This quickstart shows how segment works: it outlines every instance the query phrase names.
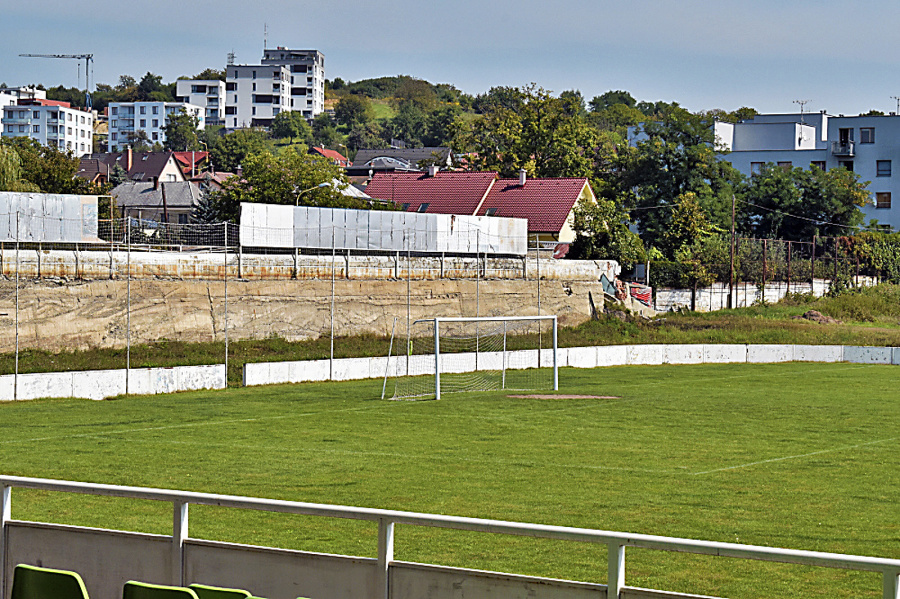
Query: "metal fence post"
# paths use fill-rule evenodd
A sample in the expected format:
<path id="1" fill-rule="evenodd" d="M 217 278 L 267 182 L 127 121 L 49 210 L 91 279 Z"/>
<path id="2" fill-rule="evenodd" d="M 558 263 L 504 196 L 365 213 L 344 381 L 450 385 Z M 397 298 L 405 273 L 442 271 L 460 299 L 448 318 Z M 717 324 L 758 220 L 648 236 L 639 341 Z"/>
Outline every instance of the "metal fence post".
<path id="1" fill-rule="evenodd" d="M 173 504 L 172 566 L 172 572 L 171 583 L 175 586 L 182 586 L 184 582 L 184 545 L 185 541 L 188 537 L 188 503 L 184 502 L 176 501 Z"/>
<path id="2" fill-rule="evenodd" d="M 607 595 L 608 599 L 619 599 L 625 583 L 625 546 L 615 542 L 608 543 L 608 580 Z"/>
<path id="3" fill-rule="evenodd" d="M 20 341 L 19 336 L 19 278 L 20 263 L 19 259 L 20 239 L 20 215 L 17 209 L 16 216 L 16 239 L 15 260 L 16 264 L 15 269 L 15 357 L 14 384 L 14 388 L 13 399 L 17 401 L 19 361 L 19 345 Z M 0 561 L 0 568 L 4 568 L 4 564 Z"/>
<path id="4" fill-rule="evenodd" d="M 329 369 L 329 380 L 334 380 L 334 330 L 335 308 L 335 279 L 336 259 L 335 236 L 335 227 L 332 225 L 332 252 L 331 275 L 331 299 L 330 322 L 330 346 Z"/>
<path id="5" fill-rule="evenodd" d="M 228 262 L 228 222 L 224 223 L 224 267 L 223 271 L 224 285 L 224 325 L 225 347 L 225 357 L 224 361 L 225 365 L 225 386 L 227 389 L 228 383 L 228 360 L 229 346 L 228 323 L 228 280 L 227 276 Z"/>
<path id="6" fill-rule="evenodd" d="M 126 331 L 126 355 L 125 394 L 129 395 L 130 371 L 130 352 L 131 346 L 130 341 L 131 325 L 130 327 L 131 315 L 131 308 L 130 304 L 131 294 L 131 288 L 130 267 L 131 261 L 130 224 L 130 218 L 126 223 L 127 264 L 126 267 L 126 285 L 127 289 L 126 308 L 126 318 L 127 322 Z"/>
<path id="7" fill-rule="evenodd" d="M 379 587 L 383 594 L 384 599 L 390 599 L 389 576 L 390 566 L 393 560 L 394 546 L 394 535 L 395 523 L 384 518 L 380 518 L 378 522 L 378 567 Z"/>

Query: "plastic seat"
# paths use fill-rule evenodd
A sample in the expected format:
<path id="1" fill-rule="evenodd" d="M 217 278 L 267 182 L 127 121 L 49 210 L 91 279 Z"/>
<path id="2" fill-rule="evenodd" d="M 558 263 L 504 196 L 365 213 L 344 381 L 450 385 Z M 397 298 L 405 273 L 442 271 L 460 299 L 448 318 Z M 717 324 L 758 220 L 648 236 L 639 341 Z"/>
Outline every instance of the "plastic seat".
<path id="1" fill-rule="evenodd" d="M 249 599 L 253 596 L 250 592 L 240 589 L 226 588 L 194 583 L 187 587 L 195 592 L 199 599 Z"/>
<path id="2" fill-rule="evenodd" d="M 183 587 L 160 585 L 135 581 L 129 581 L 125 583 L 123 590 L 123 599 L 198 599 L 197 594 L 189 588 Z"/>
<path id="3" fill-rule="evenodd" d="M 76 572 L 46 568 L 20 564 L 14 568 L 11 599 L 88 599 L 88 594 L 83 581 Z"/>

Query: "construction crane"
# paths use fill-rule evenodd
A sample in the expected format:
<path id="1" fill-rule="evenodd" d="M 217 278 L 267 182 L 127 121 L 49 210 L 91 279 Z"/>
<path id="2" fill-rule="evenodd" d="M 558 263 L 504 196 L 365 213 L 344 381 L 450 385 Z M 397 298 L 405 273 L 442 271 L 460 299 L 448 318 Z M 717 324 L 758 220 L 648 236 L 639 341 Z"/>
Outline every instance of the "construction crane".
<path id="1" fill-rule="evenodd" d="M 91 61 L 93 60 L 93 54 L 20 54 L 21 57 L 30 57 L 49 58 L 85 60 L 85 100 L 86 108 L 90 110 L 92 107 L 92 101 L 90 93 L 90 87 L 89 78 Z"/>

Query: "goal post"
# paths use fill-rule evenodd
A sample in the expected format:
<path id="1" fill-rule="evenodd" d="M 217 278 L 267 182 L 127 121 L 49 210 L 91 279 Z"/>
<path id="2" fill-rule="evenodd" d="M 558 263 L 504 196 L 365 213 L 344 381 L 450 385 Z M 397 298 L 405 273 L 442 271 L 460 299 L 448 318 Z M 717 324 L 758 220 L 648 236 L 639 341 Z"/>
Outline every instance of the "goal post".
<path id="1" fill-rule="evenodd" d="M 557 316 L 515 316 L 511 317 L 440 317 L 417 320 L 411 324 L 406 343 L 393 343 L 387 360 L 383 396 L 398 399 L 440 398 L 445 393 L 472 391 L 558 389 Z"/>

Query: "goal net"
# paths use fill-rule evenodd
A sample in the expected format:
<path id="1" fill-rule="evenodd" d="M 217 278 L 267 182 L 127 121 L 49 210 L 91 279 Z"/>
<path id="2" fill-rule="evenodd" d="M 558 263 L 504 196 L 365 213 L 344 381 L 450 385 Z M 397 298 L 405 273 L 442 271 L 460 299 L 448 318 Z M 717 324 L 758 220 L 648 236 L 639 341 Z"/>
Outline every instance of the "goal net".
<path id="1" fill-rule="evenodd" d="M 557 316 L 524 316 L 520 317 L 440 318 L 414 321 L 406 335 L 393 337 L 385 374 L 383 397 L 394 399 L 439 399 L 443 393 L 500 390 L 554 390 L 558 388 L 557 349 Z"/>

